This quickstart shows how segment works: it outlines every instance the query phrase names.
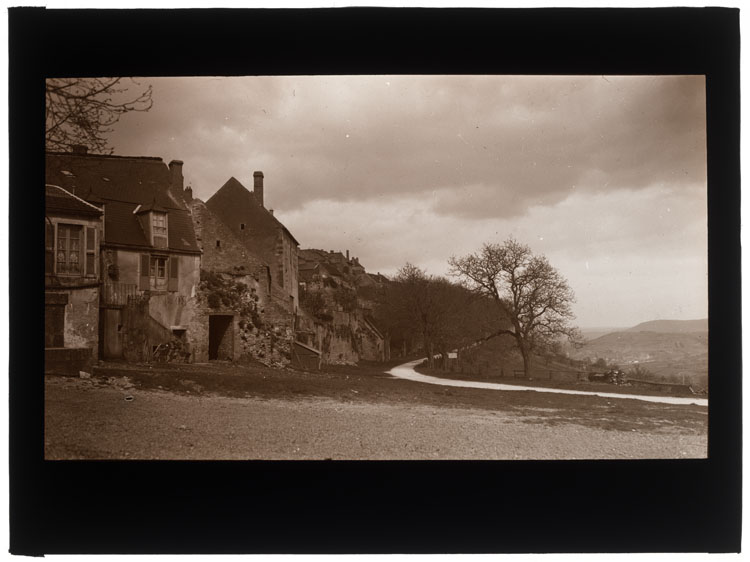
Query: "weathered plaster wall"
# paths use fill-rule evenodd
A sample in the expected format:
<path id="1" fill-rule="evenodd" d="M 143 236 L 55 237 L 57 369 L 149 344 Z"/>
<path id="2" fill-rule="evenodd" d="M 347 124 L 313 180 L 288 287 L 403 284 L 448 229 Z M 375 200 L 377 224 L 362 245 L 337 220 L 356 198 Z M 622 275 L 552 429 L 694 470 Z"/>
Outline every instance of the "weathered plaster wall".
<path id="1" fill-rule="evenodd" d="M 98 315 L 99 293 L 98 287 L 81 289 L 73 289 L 65 291 L 55 291 L 68 294 L 68 303 L 65 307 L 64 324 L 64 347 L 69 348 L 79 347 L 86 348 L 91 348 L 93 358 L 97 360 L 98 352 Z"/>
<path id="2" fill-rule="evenodd" d="M 195 255 L 171 254 L 169 258 L 179 260 L 177 291 L 136 291 L 137 298 L 122 309 L 122 330 L 121 341 L 125 358 L 134 361 L 147 361 L 151 358 L 150 353 L 156 345 L 168 342 L 180 336 L 181 331 L 175 332 L 172 328 L 185 328 L 184 337 L 191 353 L 204 336 L 204 329 L 196 317 L 195 297 L 199 280 L 200 256 Z M 102 255 L 102 262 L 106 277 L 106 282 L 115 282 L 138 286 L 140 275 L 140 258 L 141 252 L 122 249 L 107 249 Z M 108 269 L 109 264 L 117 264 L 117 280 L 110 278 Z"/>
<path id="3" fill-rule="evenodd" d="M 123 310 L 123 353 L 125 358 L 130 361 L 149 361 L 154 347 L 162 343 L 168 342 L 173 336 L 172 332 L 160 322 L 156 321 L 150 314 L 150 298 L 142 296 L 132 301 Z"/>
<path id="4" fill-rule="evenodd" d="M 119 249 L 113 251 L 113 256 L 114 262 L 117 266 L 118 270 L 118 282 L 122 283 L 138 285 L 140 272 L 140 253 Z"/>
<path id="5" fill-rule="evenodd" d="M 167 329 L 171 330 L 171 327 L 182 326 L 184 322 L 190 322 L 191 319 L 185 314 L 188 297 L 174 292 L 168 292 L 166 293 L 152 293 L 149 300 L 149 313 L 152 318 Z"/>
<path id="6" fill-rule="evenodd" d="M 178 257 L 179 261 L 178 272 L 178 293 L 190 298 L 195 296 L 200 279 L 200 269 L 201 257 L 196 255 L 172 255 L 170 259 Z"/>

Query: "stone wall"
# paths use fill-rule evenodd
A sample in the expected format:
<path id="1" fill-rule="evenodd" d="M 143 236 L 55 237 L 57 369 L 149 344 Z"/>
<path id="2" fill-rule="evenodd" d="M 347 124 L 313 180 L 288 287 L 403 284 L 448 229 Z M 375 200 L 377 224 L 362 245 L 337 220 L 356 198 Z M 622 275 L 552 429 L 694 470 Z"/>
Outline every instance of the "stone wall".
<path id="1" fill-rule="evenodd" d="M 290 346 L 293 340 L 293 320 L 287 312 L 275 306 L 271 297 L 264 303 L 260 300 L 259 291 L 264 284 L 251 275 L 240 276 L 205 272 L 205 276 L 220 276 L 229 287 L 238 282 L 247 288 L 241 303 L 230 307 L 211 298 L 212 291 L 205 282 L 201 284 L 195 300 L 195 309 L 187 331 L 203 335 L 193 346 L 195 362 L 204 362 L 209 360 L 209 319 L 211 315 L 232 315 L 232 329 L 233 340 L 231 360 L 238 361 L 254 360 L 272 366 L 282 366 L 288 364 L 290 357 Z"/>
<path id="2" fill-rule="evenodd" d="M 297 339 L 310 346 L 321 351 L 321 359 L 324 364 L 355 364 L 362 359 L 371 360 L 379 360 L 379 355 L 377 349 L 377 343 L 371 341 L 370 330 L 363 325 L 363 319 L 355 313 L 349 313 L 341 311 L 334 311 L 332 321 L 321 321 L 302 311 L 299 317 Z"/>
<path id="3" fill-rule="evenodd" d="M 359 345 L 361 358 L 368 361 L 382 361 L 385 359 L 384 352 L 384 341 L 382 337 L 375 332 L 367 325 L 366 321 L 361 320 L 359 333 L 360 341 Z"/>
<path id="4" fill-rule="evenodd" d="M 289 310 L 292 314 L 296 312 L 299 304 L 298 255 L 298 247 L 292 238 L 282 229 L 278 229 L 278 237 L 275 249 L 277 268 L 277 274 L 286 296 L 291 297 L 288 301 Z"/>
<path id="5" fill-rule="evenodd" d="M 316 317 L 311 311 L 302 309 L 298 326 L 298 339 L 322 352 L 322 363 L 337 364 L 352 364 L 361 360 L 382 361 L 384 357 L 384 343 L 382 337 L 366 322 L 363 309 L 359 307 L 354 288 L 347 285 L 338 277 L 335 285 L 325 279 L 311 280 L 306 286 L 307 295 L 322 300 L 322 309 L 315 311 Z"/>
<path id="6" fill-rule="evenodd" d="M 190 205 L 191 214 L 198 244 L 203 253 L 200 267 L 204 270 L 211 271 L 253 275 L 258 278 L 267 276 L 267 264 L 258 256 L 252 253 L 236 237 L 230 228 L 225 225 L 221 220 L 206 207 L 205 203 L 198 199 L 193 199 Z"/>
<path id="7" fill-rule="evenodd" d="M 44 350 L 44 374 L 72 376 L 78 377 L 81 371 L 91 373 L 93 365 L 92 348 L 48 348 Z"/>

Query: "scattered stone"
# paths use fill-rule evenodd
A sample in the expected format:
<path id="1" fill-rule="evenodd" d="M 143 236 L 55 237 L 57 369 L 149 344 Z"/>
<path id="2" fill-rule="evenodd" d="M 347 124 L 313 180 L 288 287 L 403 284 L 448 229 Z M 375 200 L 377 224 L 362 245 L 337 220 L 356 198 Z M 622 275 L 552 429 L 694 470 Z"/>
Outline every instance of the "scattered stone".
<path id="1" fill-rule="evenodd" d="M 90 379 L 92 375 L 90 373 L 83 371 L 79 371 L 79 377 L 82 379 Z"/>
<path id="2" fill-rule="evenodd" d="M 124 398 L 125 401 L 131 401 L 135 398 L 131 395 L 129 395 Z"/>

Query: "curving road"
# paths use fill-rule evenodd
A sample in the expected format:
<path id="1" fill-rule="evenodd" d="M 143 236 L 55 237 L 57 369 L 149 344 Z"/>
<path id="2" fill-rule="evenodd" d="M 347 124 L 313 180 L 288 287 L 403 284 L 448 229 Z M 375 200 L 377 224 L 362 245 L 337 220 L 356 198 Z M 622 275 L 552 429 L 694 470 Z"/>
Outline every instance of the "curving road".
<path id="1" fill-rule="evenodd" d="M 439 378 L 421 374 L 414 370 L 414 366 L 421 363 L 424 359 L 419 359 L 395 367 L 387 372 L 397 378 L 438 385 L 508 391 L 528 391 L 565 394 L 595 396 L 610 398 L 633 399 L 660 403 L 708 406 L 708 399 L 702 398 L 659 396 L 636 395 L 617 393 L 583 391 L 549 388 L 533 387 L 474 381 L 467 381 Z"/>

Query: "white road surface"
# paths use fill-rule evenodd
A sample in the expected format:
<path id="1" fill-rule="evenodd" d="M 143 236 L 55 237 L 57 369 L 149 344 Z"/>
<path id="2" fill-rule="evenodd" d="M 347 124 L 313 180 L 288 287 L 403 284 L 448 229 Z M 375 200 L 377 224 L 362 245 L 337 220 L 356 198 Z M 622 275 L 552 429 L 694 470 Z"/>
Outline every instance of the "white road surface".
<path id="1" fill-rule="evenodd" d="M 661 403 L 708 406 L 708 400 L 704 398 L 660 396 L 636 395 L 617 393 L 582 391 L 551 388 L 533 387 L 495 383 L 446 379 L 421 374 L 413 370 L 415 366 L 421 363 L 424 359 L 420 359 L 403 364 L 388 371 L 393 377 L 420 382 L 445 386 L 473 388 L 506 391 L 528 391 L 577 395 L 598 396 L 607 398 L 630 399 Z"/>

